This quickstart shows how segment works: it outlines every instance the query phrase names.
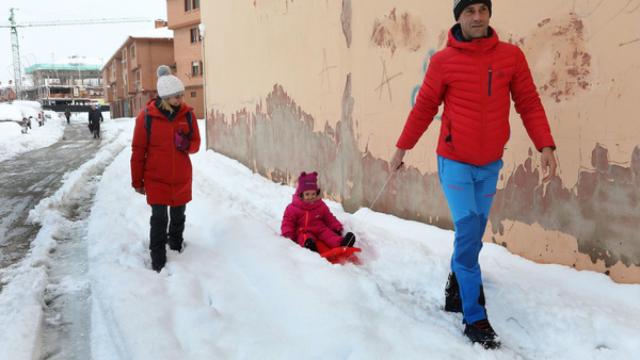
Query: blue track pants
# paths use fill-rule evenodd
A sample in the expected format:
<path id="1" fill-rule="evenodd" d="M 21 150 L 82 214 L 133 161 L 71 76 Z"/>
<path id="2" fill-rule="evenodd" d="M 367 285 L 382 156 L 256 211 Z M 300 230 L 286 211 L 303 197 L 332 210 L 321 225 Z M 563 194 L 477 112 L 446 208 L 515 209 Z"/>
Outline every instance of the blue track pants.
<path id="1" fill-rule="evenodd" d="M 451 268 L 457 279 L 461 297 L 465 323 L 471 324 L 479 320 L 487 318 L 485 308 L 478 303 L 482 283 L 480 266 L 478 260 L 480 251 L 482 247 L 482 240 L 490 210 L 495 195 L 499 172 L 503 164 L 501 160 L 482 166 L 477 166 L 447 159 L 438 155 L 438 168 L 441 185 L 452 215 L 455 231 L 454 249 L 451 261 Z"/>

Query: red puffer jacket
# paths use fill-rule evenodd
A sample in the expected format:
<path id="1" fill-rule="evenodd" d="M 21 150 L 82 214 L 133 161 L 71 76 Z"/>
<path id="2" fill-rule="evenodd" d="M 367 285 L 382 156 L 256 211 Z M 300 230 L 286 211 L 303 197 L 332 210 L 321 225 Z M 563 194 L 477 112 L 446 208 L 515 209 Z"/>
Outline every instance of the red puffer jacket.
<path id="1" fill-rule="evenodd" d="M 459 40 L 454 34 L 459 31 L 459 24 L 450 30 L 447 47 L 432 56 L 423 84 L 397 144 L 398 149 L 412 149 L 432 121 L 441 103 L 445 103 L 437 150 L 438 154 L 449 159 L 481 166 L 500 159 L 510 135 L 509 118 L 511 95 L 526 129 L 536 148 L 540 151 L 545 147 L 555 147 L 547 119 L 523 52 L 516 46 L 499 41 L 496 31 L 490 29 L 492 36 L 467 42 Z"/>
<path id="2" fill-rule="evenodd" d="M 310 237 L 323 242 L 331 248 L 339 246 L 342 237 L 336 233 L 342 232 L 343 228 L 342 224 L 337 220 L 328 207 L 321 199 L 311 202 L 305 202 L 299 196 L 294 195 L 292 201 L 285 210 L 281 226 L 281 232 L 282 236 L 286 237 L 303 245 L 306 238 Z"/>
<path id="3" fill-rule="evenodd" d="M 200 136 L 197 122 L 192 108 L 185 104 L 181 106 L 172 121 L 156 107 L 155 100 L 150 100 L 146 106 L 147 112 L 152 117 L 151 126 L 151 132 L 149 138 L 145 126 L 145 115 L 143 110 L 137 117 L 134 132 L 132 146 L 131 166 L 132 186 L 136 188 L 144 187 L 147 197 L 148 204 L 153 205 L 181 206 L 192 200 L 192 166 L 188 154 L 197 152 L 200 145 Z M 182 152 L 176 148 L 174 137 L 177 132 L 188 133 L 189 129 L 186 115 L 188 111 L 192 113 L 192 137 L 187 152 Z"/>

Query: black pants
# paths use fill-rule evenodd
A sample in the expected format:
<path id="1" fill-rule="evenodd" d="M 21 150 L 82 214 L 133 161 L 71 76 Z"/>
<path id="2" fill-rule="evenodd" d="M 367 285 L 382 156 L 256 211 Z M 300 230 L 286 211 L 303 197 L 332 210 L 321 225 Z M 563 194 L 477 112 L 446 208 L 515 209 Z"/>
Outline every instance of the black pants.
<path id="1" fill-rule="evenodd" d="M 93 130 L 93 138 L 100 138 L 100 124 L 98 123 L 99 124 L 94 124 L 92 128 Z"/>
<path id="2" fill-rule="evenodd" d="M 150 244 L 149 249 L 151 253 L 152 265 L 153 269 L 159 271 L 164 265 L 166 261 L 166 247 L 167 242 L 172 250 L 181 250 L 182 246 L 186 215 L 185 215 L 186 205 L 171 207 L 169 211 L 170 219 L 167 211 L 168 205 L 152 205 L 152 214 L 150 220 Z"/>

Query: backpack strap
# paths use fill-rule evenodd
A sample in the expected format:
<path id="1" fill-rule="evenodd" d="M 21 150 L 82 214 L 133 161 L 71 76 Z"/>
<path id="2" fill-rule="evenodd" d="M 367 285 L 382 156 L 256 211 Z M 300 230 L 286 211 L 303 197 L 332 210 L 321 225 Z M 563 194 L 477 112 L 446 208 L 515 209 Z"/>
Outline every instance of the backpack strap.
<path id="1" fill-rule="evenodd" d="M 147 135 L 147 144 L 149 144 L 151 134 L 151 130 L 152 116 L 149 115 L 148 112 L 147 108 L 145 108 L 144 113 L 145 127 Z M 186 115 L 186 119 L 188 124 L 189 130 L 189 131 L 187 135 L 189 139 L 191 139 L 193 134 L 192 114 L 189 110 Z"/>
<path id="2" fill-rule="evenodd" d="M 187 135 L 188 138 L 191 139 L 193 134 L 192 114 L 192 112 L 190 111 L 188 111 L 186 115 L 186 119 L 188 124 L 189 130 L 188 134 Z"/>
<path id="3" fill-rule="evenodd" d="M 150 141 L 151 131 L 151 126 L 152 118 L 148 113 L 148 111 L 146 107 L 145 106 L 144 114 L 145 126 L 147 137 L 147 145 L 148 145 Z"/>

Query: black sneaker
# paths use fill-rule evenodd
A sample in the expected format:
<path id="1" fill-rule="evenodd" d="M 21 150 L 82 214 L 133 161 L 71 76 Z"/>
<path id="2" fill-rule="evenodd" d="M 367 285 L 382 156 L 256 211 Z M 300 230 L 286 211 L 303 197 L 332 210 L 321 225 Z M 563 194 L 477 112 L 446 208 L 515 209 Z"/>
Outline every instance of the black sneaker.
<path id="1" fill-rule="evenodd" d="M 316 244 L 314 240 L 310 238 L 309 238 L 305 241 L 304 246 L 304 247 L 314 252 L 318 252 L 318 250 Z"/>
<path id="2" fill-rule="evenodd" d="M 460 296 L 459 287 L 455 273 L 450 273 L 448 279 L 445 289 L 445 305 L 444 310 L 448 312 L 463 313 L 462 305 L 462 301 Z M 485 307 L 485 298 L 483 288 L 481 285 L 480 292 L 478 302 L 481 306 Z"/>
<path id="3" fill-rule="evenodd" d="M 356 239 L 354 234 L 352 232 L 348 232 L 343 238 L 341 242 L 341 246 L 344 247 L 353 247 Z"/>
<path id="4" fill-rule="evenodd" d="M 473 343 L 477 343 L 481 345 L 486 349 L 498 349 L 501 345 L 498 335 L 495 332 L 491 326 L 488 320 L 484 319 L 485 320 L 479 320 L 472 324 L 466 324 L 465 328 L 464 333 Z"/>

